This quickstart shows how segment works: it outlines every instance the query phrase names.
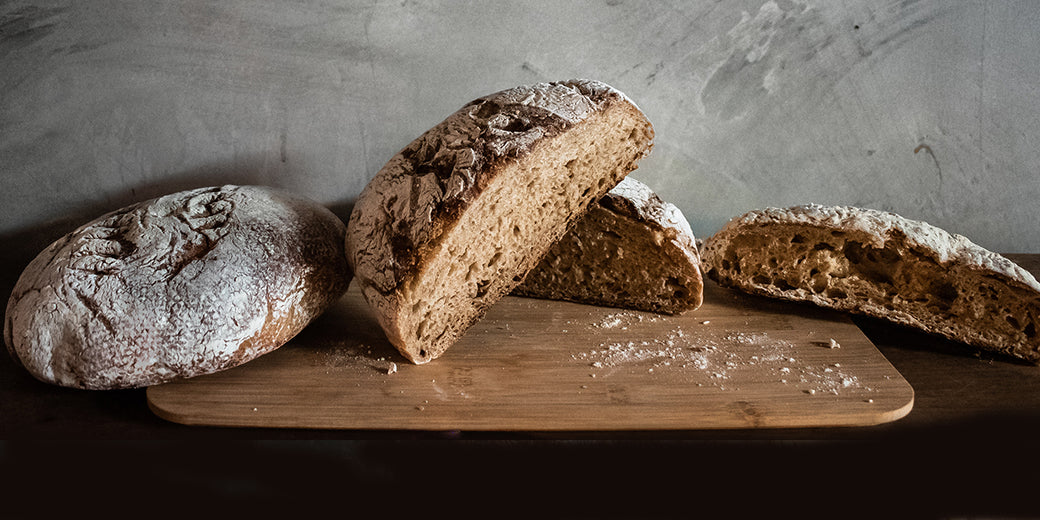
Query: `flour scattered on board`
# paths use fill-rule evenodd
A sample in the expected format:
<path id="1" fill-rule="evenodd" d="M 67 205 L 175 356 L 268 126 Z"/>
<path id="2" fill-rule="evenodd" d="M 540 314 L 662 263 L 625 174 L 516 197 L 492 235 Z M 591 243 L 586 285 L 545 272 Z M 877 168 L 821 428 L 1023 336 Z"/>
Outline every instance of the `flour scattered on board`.
<path id="1" fill-rule="evenodd" d="M 359 371 L 363 373 L 380 373 L 384 375 L 392 375 L 397 373 L 399 368 L 396 362 L 389 360 L 384 356 L 380 356 L 372 346 L 356 341 L 344 340 L 316 351 L 315 356 L 312 360 L 312 365 L 324 367 L 326 375 L 337 371 L 346 370 Z"/>
<path id="2" fill-rule="evenodd" d="M 774 338 L 763 332 L 713 332 L 700 329 L 690 333 L 678 326 L 663 336 L 603 342 L 596 348 L 572 355 L 572 359 L 589 364 L 590 376 L 602 378 L 621 371 L 642 371 L 650 377 L 668 371 L 682 375 L 690 385 L 715 387 L 723 391 L 739 387 L 742 372 L 753 370 L 758 374 L 766 373 L 780 383 L 798 388 L 810 395 L 838 395 L 845 391 L 854 389 L 872 391 L 861 383 L 858 377 L 849 373 L 837 363 L 821 365 L 802 362 L 797 357 L 797 349 L 790 341 Z M 615 313 L 592 325 L 597 328 L 620 328 L 624 322 Z M 832 348 L 838 348 L 836 341 L 831 340 Z"/>
<path id="3" fill-rule="evenodd" d="M 604 329 L 614 329 L 627 330 L 629 326 L 637 323 L 648 322 L 655 322 L 662 318 L 656 316 L 633 312 L 619 312 L 606 315 L 600 320 L 592 325 L 594 327 Z"/>

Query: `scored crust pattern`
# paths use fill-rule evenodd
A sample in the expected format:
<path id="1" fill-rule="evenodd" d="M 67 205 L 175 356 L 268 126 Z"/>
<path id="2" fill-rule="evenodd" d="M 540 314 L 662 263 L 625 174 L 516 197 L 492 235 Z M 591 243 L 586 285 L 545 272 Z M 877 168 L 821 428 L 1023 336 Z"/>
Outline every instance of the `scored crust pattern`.
<path id="1" fill-rule="evenodd" d="M 141 267 L 147 266 L 155 272 L 156 278 L 168 281 L 177 276 L 186 265 L 205 256 L 228 231 L 228 220 L 234 209 L 234 202 L 226 191 L 215 187 L 200 190 L 181 204 L 159 204 L 149 212 L 142 212 L 129 208 L 115 212 L 97 223 L 83 228 L 71 257 L 70 267 L 88 275 L 107 275 L 116 273 L 124 267 L 127 259 L 139 251 L 147 251 L 163 244 L 169 244 L 166 254 L 148 256 Z M 147 233 L 139 232 L 145 227 L 149 228 Z"/>
<path id="2" fill-rule="evenodd" d="M 123 208 L 71 232 L 38 255 L 22 273 L 8 304 L 4 338 L 12 355 L 40 380 L 73 387 L 102 389 L 144 386 L 229 368 L 279 347 L 346 290 L 350 277 L 342 247 L 345 226 L 335 215 L 316 203 L 261 187 L 223 186 L 176 193 Z"/>
<path id="3" fill-rule="evenodd" d="M 354 268 L 358 277 L 369 281 L 372 288 L 384 294 L 392 293 L 401 281 L 416 269 L 420 257 L 469 204 L 475 195 L 486 186 L 496 162 L 524 155 L 533 143 L 563 131 L 611 101 L 627 99 L 621 92 L 603 83 L 586 79 L 510 89 L 474 100 L 408 145 L 381 170 L 382 180 L 367 186 L 352 214 L 358 225 L 350 233 L 366 237 L 355 241 Z M 381 222 L 392 222 L 385 228 Z"/>

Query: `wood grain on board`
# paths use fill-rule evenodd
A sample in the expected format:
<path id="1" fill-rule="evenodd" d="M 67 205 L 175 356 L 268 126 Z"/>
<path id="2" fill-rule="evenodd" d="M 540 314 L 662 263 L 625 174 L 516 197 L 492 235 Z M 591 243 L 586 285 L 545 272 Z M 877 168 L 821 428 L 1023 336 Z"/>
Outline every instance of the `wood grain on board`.
<path id="1" fill-rule="evenodd" d="M 353 429 L 563 431 L 809 427 L 872 425 L 896 420 L 910 412 L 914 396 L 912 388 L 846 316 L 812 307 L 749 296 L 708 284 L 702 308 L 677 317 L 559 302 L 507 296 L 443 356 L 425 365 L 408 364 L 385 339 L 355 285 L 336 306 L 284 347 L 242 366 L 224 372 L 148 388 L 148 404 L 158 416 L 178 423 L 225 426 Z"/>

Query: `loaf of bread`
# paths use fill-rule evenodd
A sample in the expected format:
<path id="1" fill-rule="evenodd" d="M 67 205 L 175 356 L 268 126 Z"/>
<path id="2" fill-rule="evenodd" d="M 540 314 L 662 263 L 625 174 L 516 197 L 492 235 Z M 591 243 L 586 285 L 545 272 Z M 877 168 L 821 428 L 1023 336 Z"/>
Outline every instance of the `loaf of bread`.
<path id="1" fill-rule="evenodd" d="M 578 80 L 517 87 L 485 96 L 467 104 L 404 148 L 376 174 L 357 199 L 348 224 L 347 254 L 358 284 L 390 342 L 409 360 L 420 365 L 440 356 L 502 296 L 508 294 L 590 205 L 632 171 L 652 147 L 653 127 L 637 106 L 618 90 L 597 81 Z"/>
<path id="2" fill-rule="evenodd" d="M 985 349 L 1003 353 L 1035 363 L 1040 362 L 1040 338 L 1037 333 L 1040 310 L 1040 285 L 1031 274 L 1004 257 L 980 247 L 964 237 L 887 212 L 849 207 L 806 206 L 753 211 L 734 219 L 705 241 L 701 254 L 707 276 L 723 285 L 766 296 L 801 301 L 889 320 Z"/>
<path id="3" fill-rule="evenodd" d="M 225 186 L 190 190 L 135 204 L 98 218 L 54 242 L 29 263 L 17 282 L 6 309 L 4 340 L 12 356 L 35 377 L 46 382 L 69 387 L 97 390 L 139 387 L 215 372 L 245 363 L 284 344 L 344 293 L 351 279 L 343 247 L 345 226 L 339 218 L 317 203 L 263 187 Z"/>
<path id="4" fill-rule="evenodd" d="M 514 291 L 515 295 L 671 314 L 677 314 L 698 308 L 702 304 L 703 286 L 698 252 L 691 226 L 677 207 L 661 199 L 647 186 L 632 177 L 627 177 L 593 205 L 585 216 L 559 241 Z"/>

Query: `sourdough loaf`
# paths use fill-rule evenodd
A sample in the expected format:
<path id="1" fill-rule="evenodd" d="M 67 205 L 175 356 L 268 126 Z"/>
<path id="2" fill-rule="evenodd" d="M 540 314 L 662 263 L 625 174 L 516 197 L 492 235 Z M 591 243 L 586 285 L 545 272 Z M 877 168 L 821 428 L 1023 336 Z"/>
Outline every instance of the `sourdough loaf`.
<path id="1" fill-rule="evenodd" d="M 702 301 L 703 287 L 698 254 L 693 233 L 686 219 L 678 208 L 660 198 L 646 185 L 631 177 L 627 177 L 594 204 L 582 219 L 560 240 L 514 291 L 515 295 L 558 300 L 671 314 L 677 314 L 698 308 Z"/>
<path id="2" fill-rule="evenodd" d="M 95 389 L 141 387 L 228 369 L 280 347 L 343 294 L 350 280 L 343 247 L 345 227 L 342 221 L 320 204 L 263 187 L 225 186 L 184 191 L 132 205 L 101 217 L 58 239 L 29 263 L 16 284 L 7 307 L 3 338 L 10 352 L 32 375 L 43 381 L 69 387 Z"/>
<path id="3" fill-rule="evenodd" d="M 346 240 L 348 258 L 362 292 L 391 343 L 409 360 L 420 365 L 441 355 L 495 302 L 515 288 L 555 241 L 598 199 L 636 167 L 652 146 L 653 128 L 638 107 L 619 91 L 598 81 L 576 80 L 517 87 L 478 98 L 430 129 L 389 160 L 364 189 L 352 210 Z"/>
<path id="4" fill-rule="evenodd" d="M 734 219 L 706 240 L 701 252 L 707 276 L 724 285 L 767 296 L 800 301 L 881 318 L 986 349 L 1015 356 L 1035 363 L 1040 362 L 1040 338 L 1037 333 L 1040 310 L 1040 285 L 1031 274 L 1004 257 L 976 245 L 963 236 L 952 234 L 923 222 L 910 220 L 891 213 L 861 208 L 811 205 L 779 209 L 773 208 L 750 212 Z"/>

